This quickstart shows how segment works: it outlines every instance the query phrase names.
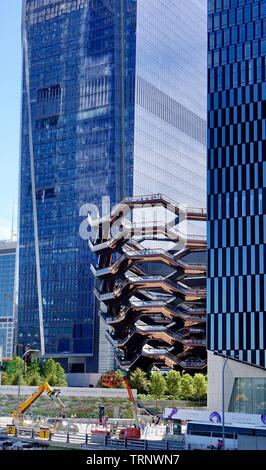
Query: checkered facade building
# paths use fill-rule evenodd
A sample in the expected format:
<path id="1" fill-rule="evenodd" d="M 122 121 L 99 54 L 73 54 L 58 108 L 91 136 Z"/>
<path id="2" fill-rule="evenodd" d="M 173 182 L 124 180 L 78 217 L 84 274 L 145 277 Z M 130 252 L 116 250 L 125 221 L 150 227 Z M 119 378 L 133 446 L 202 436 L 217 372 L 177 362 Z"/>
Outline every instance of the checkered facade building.
<path id="1" fill-rule="evenodd" d="M 208 268 L 207 291 L 208 331 L 208 349 L 230 357 L 236 357 L 245 362 L 265 368 L 266 364 L 266 184 L 266 1 L 236 0 L 209 0 L 208 5 Z"/>

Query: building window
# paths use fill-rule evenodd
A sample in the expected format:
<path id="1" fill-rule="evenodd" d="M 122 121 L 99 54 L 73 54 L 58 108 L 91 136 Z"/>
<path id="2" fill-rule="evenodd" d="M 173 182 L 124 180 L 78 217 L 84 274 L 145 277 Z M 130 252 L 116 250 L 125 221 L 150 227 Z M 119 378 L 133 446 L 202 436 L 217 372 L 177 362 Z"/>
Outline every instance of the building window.
<path id="1" fill-rule="evenodd" d="M 48 102 L 49 101 L 53 101 L 61 98 L 62 92 L 61 86 L 58 84 L 56 85 L 50 85 L 52 86 L 42 88 L 38 90 L 38 103 Z"/>

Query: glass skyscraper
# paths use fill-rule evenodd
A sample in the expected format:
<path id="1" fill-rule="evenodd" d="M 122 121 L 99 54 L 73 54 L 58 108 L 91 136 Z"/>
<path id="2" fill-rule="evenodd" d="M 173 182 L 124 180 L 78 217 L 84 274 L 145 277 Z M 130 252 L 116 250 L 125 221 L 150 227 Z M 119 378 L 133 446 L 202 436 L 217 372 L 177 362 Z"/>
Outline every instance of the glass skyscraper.
<path id="1" fill-rule="evenodd" d="M 36 284 L 34 221 L 37 226 L 40 265 L 41 297 L 46 355 L 56 356 L 70 372 L 97 372 L 98 326 L 93 293 L 93 277 L 90 271 L 92 256 L 86 242 L 79 237 L 80 207 L 85 203 L 93 203 L 101 207 L 102 196 L 110 196 L 112 205 L 126 196 L 161 192 L 179 202 L 195 207 L 205 207 L 206 91 L 206 73 L 207 55 L 206 32 L 207 27 L 206 0 L 155 0 L 25 0 L 23 18 L 24 60 L 22 109 L 20 219 L 19 317 L 18 343 L 40 346 L 40 332 L 38 298 Z M 30 153 L 30 127 L 33 131 L 32 153 Z M 36 187 L 32 194 L 32 179 L 33 175 Z"/>
<path id="2" fill-rule="evenodd" d="M 208 115 L 208 277 L 207 285 L 208 301 L 208 349 L 238 361 L 236 377 L 252 377 L 248 374 L 256 374 L 255 368 L 248 368 L 244 376 L 239 368 L 249 364 L 264 369 L 266 365 L 266 210 L 266 36 L 266 2 L 254 0 L 208 0 L 208 72 L 209 76 Z"/>
<path id="3" fill-rule="evenodd" d="M 15 275 L 16 253 L 16 242 L 0 242 L 0 350 L 3 358 L 12 358 L 13 356 L 14 323 L 14 289 Z"/>
<path id="4" fill-rule="evenodd" d="M 136 49 L 136 81 L 134 147 L 134 193 L 138 195 L 143 194 L 160 192 L 179 203 L 201 208 L 206 206 L 206 124 L 207 76 L 206 72 L 207 52 L 206 32 L 207 28 L 207 0 L 193 0 L 189 2 L 182 0 L 137 0 Z"/>
<path id="5" fill-rule="evenodd" d="M 266 54 L 266 1 L 209 1 L 209 102 L 208 177 L 208 198 L 209 214 L 208 231 L 209 253 L 209 277 L 208 281 L 209 301 L 209 348 L 230 355 L 237 355 L 244 361 L 265 367 L 266 361 L 265 311 L 266 307 L 265 275 L 266 249 L 266 174 L 265 157 L 266 147 L 265 120 L 266 78 L 265 74 Z"/>

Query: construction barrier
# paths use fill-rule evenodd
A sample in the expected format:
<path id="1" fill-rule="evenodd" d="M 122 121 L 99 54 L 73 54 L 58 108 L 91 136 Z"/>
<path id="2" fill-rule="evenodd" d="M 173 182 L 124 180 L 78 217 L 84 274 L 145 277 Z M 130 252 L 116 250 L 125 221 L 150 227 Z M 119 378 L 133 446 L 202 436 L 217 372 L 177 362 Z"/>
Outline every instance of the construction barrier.
<path id="1" fill-rule="evenodd" d="M 60 432 L 52 431 L 48 428 L 41 428 L 37 429 L 32 428 L 20 427 L 16 428 L 16 426 L 11 425 L 4 428 L 9 435 L 20 440 L 33 442 L 42 440 L 49 441 L 51 445 L 54 443 L 60 444 L 60 446 L 69 446 L 73 445 L 73 448 L 102 449 L 124 449 L 140 451 L 147 450 L 181 450 L 185 448 L 185 443 L 174 440 L 163 439 L 159 440 L 133 439 L 121 439 L 102 434 L 98 434 L 101 438 L 99 442 L 95 442 L 95 434 L 87 433 L 79 433 L 73 434 L 69 432 Z"/>
<path id="2" fill-rule="evenodd" d="M 15 436 L 16 434 L 16 426 L 14 425 L 7 425 L 6 428 L 7 434 L 10 436 Z"/>
<path id="3" fill-rule="evenodd" d="M 39 432 L 39 438 L 42 439 L 49 440 L 50 434 L 50 432 L 49 428 L 41 428 Z"/>

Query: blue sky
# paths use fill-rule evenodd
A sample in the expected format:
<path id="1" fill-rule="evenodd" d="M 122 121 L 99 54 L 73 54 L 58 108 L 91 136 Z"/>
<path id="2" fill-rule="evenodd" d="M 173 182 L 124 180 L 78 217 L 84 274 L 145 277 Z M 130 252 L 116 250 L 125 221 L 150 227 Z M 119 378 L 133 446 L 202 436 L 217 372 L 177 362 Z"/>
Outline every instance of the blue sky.
<path id="1" fill-rule="evenodd" d="M 0 52 L 1 70 L 0 103 L 0 239 L 10 236 L 11 229 L 12 211 L 13 200 L 17 209 L 18 187 L 19 147 L 20 111 L 21 73 L 21 49 L 20 34 L 21 12 L 21 0 L 0 0 Z"/>

